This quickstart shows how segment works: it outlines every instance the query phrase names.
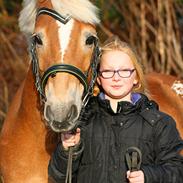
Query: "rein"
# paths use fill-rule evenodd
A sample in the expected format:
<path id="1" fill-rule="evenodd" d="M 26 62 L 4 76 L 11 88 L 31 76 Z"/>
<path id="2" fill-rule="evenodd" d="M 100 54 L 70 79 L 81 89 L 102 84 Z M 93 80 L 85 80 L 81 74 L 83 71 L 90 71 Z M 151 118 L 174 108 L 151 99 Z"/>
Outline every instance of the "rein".
<path id="1" fill-rule="evenodd" d="M 126 161 L 128 168 L 128 170 L 132 171 L 131 172 L 140 170 L 142 159 L 142 154 L 140 149 L 136 147 L 132 147 L 134 146 L 130 147 L 126 150 L 126 154 L 125 155 Z"/>
<path id="2" fill-rule="evenodd" d="M 92 97 L 94 85 L 97 77 L 97 68 L 99 60 L 99 55 L 100 53 L 98 43 L 98 39 L 96 38 L 94 42 L 94 48 L 91 61 L 90 66 L 88 69 L 87 73 L 85 73 L 78 68 L 72 65 L 66 64 L 57 64 L 50 67 L 41 75 L 40 72 L 39 64 L 39 60 L 37 56 L 36 47 L 37 41 L 41 39 L 40 38 L 38 34 L 33 34 L 30 40 L 31 41 L 30 50 L 31 55 L 32 59 L 32 71 L 35 78 L 35 85 L 37 90 L 40 95 L 41 104 L 42 103 L 43 103 L 47 100 L 45 94 L 45 87 L 49 78 L 55 75 L 60 72 L 65 72 L 75 76 L 81 83 L 83 85 L 84 89 L 83 98 L 83 102 L 81 112 L 82 112 L 89 99 L 91 95 Z M 37 13 L 37 17 L 41 15 L 48 15 L 64 24 L 66 24 L 71 18 L 70 14 L 65 17 L 64 17 L 54 10 L 46 8 L 40 8 Z M 69 150 L 68 162 L 66 176 L 65 183 L 69 182 L 70 183 L 72 182 L 72 165 L 73 147 L 70 147 Z M 90 70 L 91 72 L 91 79 L 88 84 L 88 77 Z"/>

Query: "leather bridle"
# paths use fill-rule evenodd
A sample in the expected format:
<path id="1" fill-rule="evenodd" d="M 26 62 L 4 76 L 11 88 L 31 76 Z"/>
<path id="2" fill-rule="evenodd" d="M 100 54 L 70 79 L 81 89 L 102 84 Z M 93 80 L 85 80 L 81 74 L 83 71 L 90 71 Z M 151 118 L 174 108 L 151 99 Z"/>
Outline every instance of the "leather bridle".
<path id="1" fill-rule="evenodd" d="M 43 104 L 46 100 L 45 91 L 45 87 L 47 83 L 49 77 L 54 75 L 57 73 L 61 72 L 65 72 L 70 74 L 76 77 L 80 81 L 84 88 L 83 97 L 83 103 L 81 111 L 83 111 L 84 107 L 87 103 L 90 97 L 93 93 L 93 90 L 94 86 L 97 76 L 97 68 L 99 60 L 99 55 L 100 53 L 98 44 L 98 40 L 95 36 L 94 44 L 94 48 L 90 65 L 86 73 L 85 73 L 78 68 L 72 65 L 66 64 L 59 64 L 53 65 L 50 67 L 41 75 L 39 65 L 39 61 L 36 50 L 36 45 L 38 40 L 41 40 L 38 34 L 33 34 L 30 39 L 31 43 L 30 48 L 30 52 L 32 59 L 32 71 L 35 78 L 35 85 L 37 90 L 40 95 L 41 104 L 42 102 Z M 41 15 L 45 15 L 50 16 L 64 24 L 66 24 L 71 18 L 70 14 L 65 17 L 64 17 L 54 10 L 46 8 L 40 8 L 37 13 L 37 17 Z M 68 164 L 65 183 L 66 182 L 67 183 L 67 182 L 71 183 L 72 175 L 72 163 L 73 147 L 70 147 L 69 150 Z M 91 78 L 88 84 L 88 79 L 89 73 L 91 74 Z"/>
<path id="2" fill-rule="evenodd" d="M 45 91 L 45 87 L 48 79 L 49 77 L 54 75 L 57 73 L 61 72 L 65 72 L 75 76 L 82 84 L 84 88 L 83 99 L 83 106 L 85 106 L 86 105 L 88 101 L 90 96 L 93 94 L 93 90 L 97 75 L 97 68 L 99 60 L 98 58 L 99 56 L 100 51 L 99 50 L 98 41 L 97 37 L 95 37 L 94 44 L 94 48 L 92 57 L 90 65 L 87 72 L 85 73 L 78 68 L 72 65 L 66 64 L 57 64 L 50 67 L 41 75 L 40 72 L 39 64 L 39 60 L 37 56 L 36 47 L 37 42 L 40 38 L 38 34 L 33 34 L 30 39 L 31 43 L 30 47 L 30 51 L 32 59 L 32 70 L 35 77 L 35 85 L 38 92 L 39 92 L 41 101 L 44 102 L 46 101 Z M 37 13 L 37 17 L 44 14 L 50 16 L 64 24 L 66 24 L 71 18 L 70 14 L 65 17 L 64 17 L 54 10 L 47 8 L 40 8 Z M 91 79 L 88 84 L 88 77 L 90 70 L 91 72 Z"/>
<path id="3" fill-rule="evenodd" d="M 38 40 L 41 40 L 38 34 L 33 34 L 30 39 L 31 43 L 30 48 L 30 52 L 32 59 L 32 68 L 33 74 L 35 78 L 35 85 L 37 90 L 40 95 L 41 104 L 42 102 L 43 104 L 46 100 L 45 91 L 45 87 L 47 83 L 49 77 L 54 75 L 57 73 L 61 72 L 65 72 L 70 74 L 76 77 L 82 84 L 84 88 L 83 97 L 83 102 L 81 112 L 85 109 L 84 108 L 93 92 L 94 85 L 97 77 L 97 68 L 99 60 L 99 55 L 100 53 L 98 44 L 98 40 L 95 36 L 94 44 L 94 48 L 90 65 L 86 73 L 85 73 L 78 68 L 72 65 L 66 64 L 59 64 L 53 65 L 50 67 L 41 75 L 39 65 L 39 61 L 36 50 L 36 45 Z M 37 13 L 37 17 L 41 15 L 48 15 L 64 24 L 66 24 L 71 18 L 71 16 L 67 15 L 69 16 L 64 17 L 54 10 L 46 8 L 40 8 Z M 70 183 L 72 182 L 72 163 L 73 147 L 69 147 L 69 153 L 67 171 L 66 176 L 65 183 L 69 182 Z M 89 73 L 91 74 L 91 78 L 88 84 L 88 79 Z"/>

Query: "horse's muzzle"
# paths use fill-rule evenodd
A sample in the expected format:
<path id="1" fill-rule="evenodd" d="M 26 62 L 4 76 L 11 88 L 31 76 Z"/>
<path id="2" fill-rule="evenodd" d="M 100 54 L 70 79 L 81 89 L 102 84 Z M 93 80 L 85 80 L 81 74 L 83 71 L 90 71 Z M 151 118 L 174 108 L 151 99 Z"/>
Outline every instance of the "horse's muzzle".
<path id="1" fill-rule="evenodd" d="M 67 122 L 69 121 L 60 122 L 54 121 L 50 123 L 50 127 L 53 131 L 58 133 L 71 131 L 77 127 L 78 125 L 78 121 L 72 122 Z"/>
<path id="2" fill-rule="evenodd" d="M 55 132 L 64 132 L 69 131 L 76 127 L 78 124 L 78 120 L 77 122 L 78 114 L 79 116 L 78 110 L 76 105 L 72 105 L 69 109 L 66 110 L 65 108 L 59 110 L 55 110 L 55 111 L 51 109 L 51 106 L 47 105 L 45 109 L 45 118 L 47 122 L 51 129 Z"/>

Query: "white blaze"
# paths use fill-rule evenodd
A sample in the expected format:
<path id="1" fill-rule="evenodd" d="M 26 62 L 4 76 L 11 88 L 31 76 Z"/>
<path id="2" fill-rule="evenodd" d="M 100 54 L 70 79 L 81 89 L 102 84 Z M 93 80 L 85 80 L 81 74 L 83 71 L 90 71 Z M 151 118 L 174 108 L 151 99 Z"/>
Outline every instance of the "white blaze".
<path id="1" fill-rule="evenodd" d="M 74 24 L 74 20 L 72 19 L 70 19 L 66 24 L 60 23 L 62 22 L 57 21 L 58 27 L 59 25 L 59 31 L 58 29 L 59 35 L 59 39 L 61 50 L 60 49 L 61 53 L 61 63 L 64 63 L 64 55 L 67 48 L 69 44 L 71 32 Z"/>

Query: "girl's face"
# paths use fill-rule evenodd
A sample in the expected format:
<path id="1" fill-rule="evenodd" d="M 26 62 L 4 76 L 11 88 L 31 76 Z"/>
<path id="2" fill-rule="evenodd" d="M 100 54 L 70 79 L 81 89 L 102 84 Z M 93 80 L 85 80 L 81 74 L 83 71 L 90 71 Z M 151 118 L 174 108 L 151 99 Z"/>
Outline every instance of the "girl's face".
<path id="1" fill-rule="evenodd" d="M 115 50 L 113 51 L 108 51 L 102 55 L 99 72 L 99 75 L 97 79 L 99 85 L 101 85 L 105 93 L 106 98 L 110 100 L 129 101 L 131 101 L 131 93 L 133 86 L 134 85 L 138 82 L 136 78 L 136 71 L 130 73 L 131 70 L 135 69 L 133 64 L 129 56 L 125 53 L 121 51 Z M 115 74 L 110 78 L 103 78 L 101 74 L 103 74 L 104 77 L 109 74 L 109 75 L 111 74 L 106 72 L 115 71 L 119 71 L 117 70 L 121 70 L 119 73 L 115 72 Z M 129 72 L 126 70 L 130 70 Z M 126 76 L 125 77 L 125 78 L 122 77 Z M 121 76 L 118 75 L 120 74 Z"/>

